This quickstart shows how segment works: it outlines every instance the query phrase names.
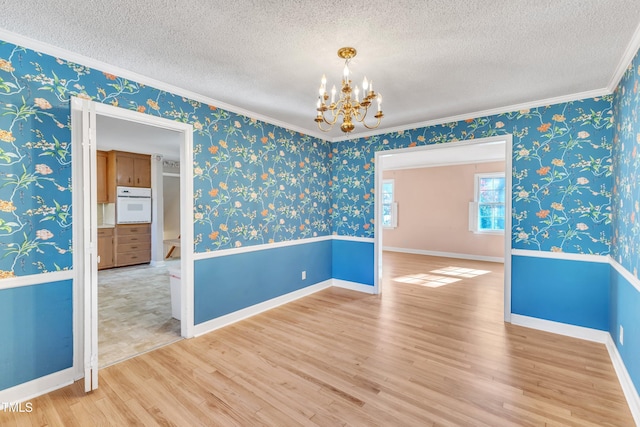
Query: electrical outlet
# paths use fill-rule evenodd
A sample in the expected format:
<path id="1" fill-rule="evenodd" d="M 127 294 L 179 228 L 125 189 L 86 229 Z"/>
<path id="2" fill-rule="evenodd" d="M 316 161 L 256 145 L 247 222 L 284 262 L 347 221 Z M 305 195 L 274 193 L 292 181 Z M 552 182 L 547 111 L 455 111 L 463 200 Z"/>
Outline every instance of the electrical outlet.
<path id="1" fill-rule="evenodd" d="M 302 280 L 306 280 L 306 271 L 302 271 Z"/>
<path id="2" fill-rule="evenodd" d="M 623 327 L 621 324 L 619 327 L 619 341 L 620 345 L 624 345 L 624 332 Z"/>

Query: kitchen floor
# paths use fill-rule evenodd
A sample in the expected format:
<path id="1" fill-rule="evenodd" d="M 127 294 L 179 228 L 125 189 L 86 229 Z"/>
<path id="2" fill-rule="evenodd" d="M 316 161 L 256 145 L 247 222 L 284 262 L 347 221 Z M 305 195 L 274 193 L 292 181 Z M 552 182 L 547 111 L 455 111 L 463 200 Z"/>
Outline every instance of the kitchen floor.
<path id="1" fill-rule="evenodd" d="M 153 267 L 147 265 L 124 267 L 98 271 L 98 289 L 99 321 L 98 327 L 99 355 L 99 367 L 102 368 L 181 339 L 180 332 L 180 321 L 171 317 L 171 307 L 169 269 L 180 267 L 180 259 L 170 259 L 161 267 Z"/>

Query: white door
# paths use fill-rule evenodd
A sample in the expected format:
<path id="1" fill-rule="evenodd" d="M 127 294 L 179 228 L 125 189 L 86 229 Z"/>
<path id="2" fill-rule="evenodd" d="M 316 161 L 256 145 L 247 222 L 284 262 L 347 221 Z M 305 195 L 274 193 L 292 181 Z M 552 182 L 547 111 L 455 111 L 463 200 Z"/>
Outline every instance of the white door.
<path id="1" fill-rule="evenodd" d="M 95 128 L 96 116 L 94 104 L 84 100 L 82 104 L 82 165 L 82 183 L 83 229 L 82 233 L 84 246 L 83 290 L 84 298 L 84 368 L 85 393 L 98 388 L 98 295 L 97 285 L 98 281 L 97 270 L 98 263 L 97 246 L 97 184 L 95 143 L 96 139 L 96 132 Z"/>

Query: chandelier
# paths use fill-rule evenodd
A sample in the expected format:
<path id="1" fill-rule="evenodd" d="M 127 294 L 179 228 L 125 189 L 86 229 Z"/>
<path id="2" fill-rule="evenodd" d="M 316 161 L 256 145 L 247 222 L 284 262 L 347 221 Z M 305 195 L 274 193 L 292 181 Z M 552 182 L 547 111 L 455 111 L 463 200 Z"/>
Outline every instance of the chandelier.
<path id="1" fill-rule="evenodd" d="M 378 127 L 383 116 L 381 106 L 382 96 L 374 92 L 372 83 L 365 76 L 362 85 L 362 99 L 360 100 L 360 89 L 357 85 L 352 88 L 350 76 L 349 62 L 357 54 L 356 49 L 349 47 L 344 47 L 338 50 L 338 56 L 345 60 L 342 82 L 342 87 L 337 102 L 336 97 L 337 90 L 334 84 L 331 90 L 331 99 L 328 105 L 329 95 L 326 90 L 326 76 L 322 76 L 317 105 L 317 115 L 314 121 L 318 123 L 319 129 L 326 132 L 331 130 L 341 115 L 342 118 L 341 130 L 346 133 L 352 132 L 355 127 L 353 121 L 362 123 L 368 129 L 374 129 Z M 376 120 L 375 124 L 370 125 L 365 122 L 368 110 L 375 98 L 377 102 L 377 113 L 373 116 Z M 329 118 L 324 114 L 329 112 Z M 323 124 L 329 125 L 323 129 Z"/>

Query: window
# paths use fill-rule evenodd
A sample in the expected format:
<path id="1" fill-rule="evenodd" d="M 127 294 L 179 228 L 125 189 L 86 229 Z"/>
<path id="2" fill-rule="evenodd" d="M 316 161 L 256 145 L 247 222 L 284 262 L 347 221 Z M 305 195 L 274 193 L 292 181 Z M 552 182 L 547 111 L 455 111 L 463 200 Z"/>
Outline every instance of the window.
<path id="1" fill-rule="evenodd" d="M 397 227 L 397 203 L 394 202 L 394 179 L 388 179 L 383 181 L 382 188 L 382 226 L 386 228 L 393 228 Z"/>
<path id="2" fill-rule="evenodd" d="M 480 233 L 504 232 L 505 220 L 505 178 L 504 173 L 491 173 L 487 174 L 475 174 L 475 199 L 470 210 L 470 227 L 472 231 Z"/>

